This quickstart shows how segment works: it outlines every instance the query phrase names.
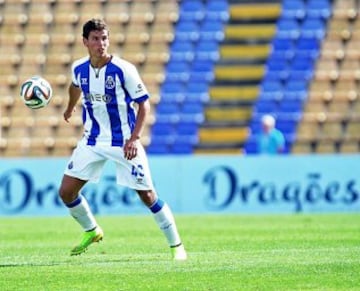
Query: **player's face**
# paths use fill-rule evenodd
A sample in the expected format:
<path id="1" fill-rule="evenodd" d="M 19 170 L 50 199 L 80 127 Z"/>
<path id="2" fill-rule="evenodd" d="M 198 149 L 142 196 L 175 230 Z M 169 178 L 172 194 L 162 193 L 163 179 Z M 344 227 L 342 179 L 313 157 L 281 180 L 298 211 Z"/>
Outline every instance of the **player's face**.
<path id="1" fill-rule="evenodd" d="M 91 57 L 101 58 L 107 55 L 107 50 L 109 46 L 109 37 L 108 32 L 107 30 L 103 30 L 97 31 L 99 30 L 94 30 L 89 33 L 88 39 L 84 38 L 83 41 L 84 41 L 84 45 L 88 48 L 88 51 Z"/>

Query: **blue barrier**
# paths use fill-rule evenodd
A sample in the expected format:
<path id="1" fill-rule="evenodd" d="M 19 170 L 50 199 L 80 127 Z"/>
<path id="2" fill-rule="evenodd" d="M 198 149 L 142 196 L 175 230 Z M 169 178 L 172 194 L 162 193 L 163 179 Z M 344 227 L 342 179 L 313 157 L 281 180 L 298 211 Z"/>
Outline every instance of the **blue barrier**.
<path id="1" fill-rule="evenodd" d="M 321 155 L 287 156 L 201 156 L 186 155 L 182 156 L 150 156 L 150 165 L 158 195 L 168 202 L 175 213 L 275 213 L 348 212 L 360 211 L 360 155 Z M 0 163 L 0 215 L 67 215 L 67 210 L 58 197 L 57 192 L 67 160 L 62 158 L 51 158 L 3 159 Z M 116 185 L 113 165 L 109 162 L 105 167 L 101 181 L 97 184 L 88 183 L 82 191 L 95 213 L 103 215 L 112 214 L 144 214 L 148 211 L 142 204 L 133 190 Z"/>

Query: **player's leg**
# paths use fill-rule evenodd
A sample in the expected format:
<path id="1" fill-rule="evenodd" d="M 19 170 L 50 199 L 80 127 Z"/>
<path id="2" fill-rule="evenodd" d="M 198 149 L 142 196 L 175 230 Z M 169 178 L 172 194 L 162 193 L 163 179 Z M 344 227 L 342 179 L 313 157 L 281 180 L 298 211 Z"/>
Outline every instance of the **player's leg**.
<path id="1" fill-rule="evenodd" d="M 65 170 L 62 182 L 60 188 L 59 194 L 64 203 L 68 208 L 70 213 L 83 229 L 84 231 L 83 237 L 79 245 L 76 246 L 71 252 L 72 256 L 84 252 L 91 243 L 99 241 L 103 238 L 103 232 L 97 223 L 85 197 L 80 194 L 80 191 L 89 179 L 94 182 L 98 182 L 105 161 L 103 157 L 95 152 L 94 152 L 93 148 L 79 143 L 75 149 Z"/>
<path id="2" fill-rule="evenodd" d="M 143 202 L 150 210 L 152 212 L 156 222 L 164 234 L 171 249 L 174 259 L 179 260 L 186 260 L 186 253 L 178 232 L 174 217 L 170 208 L 165 202 L 158 198 L 154 188 L 146 154 L 143 147 L 139 142 L 138 147 L 138 154 L 134 159 L 130 160 L 125 159 L 122 151 L 119 147 L 119 152 L 113 151 L 108 156 L 116 163 L 117 171 L 117 183 L 119 184 L 136 190 L 139 196 Z"/>
<path id="3" fill-rule="evenodd" d="M 59 194 L 64 203 L 69 210 L 71 215 L 80 225 L 83 229 L 84 233 L 80 243 L 71 250 L 71 255 L 77 255 L 83 253 L 91 243 L 100 241 L 103 237 L 103 233 L 102 229 L 98 226 L 94 216 L 91 211 L 88 203 L 85 197 L 80 194 L 79 193 L 82 187 L 85 185 L 86 181 L 76 178 L 64 175 L 60 188 Z"/>
<path id="4" fill-rule="evenodd" d="M 159 198 L 157 196 L 154 191 L 150 190 L 136 190 L 145 205 L 150 209 L 157 224 L 165 236 L 170 247 L 172 255 L 175 260 L 186 260 L 187 256 L 186 252 L 181 240 L 176 224 L 173 214 L 168 204 Z"/>

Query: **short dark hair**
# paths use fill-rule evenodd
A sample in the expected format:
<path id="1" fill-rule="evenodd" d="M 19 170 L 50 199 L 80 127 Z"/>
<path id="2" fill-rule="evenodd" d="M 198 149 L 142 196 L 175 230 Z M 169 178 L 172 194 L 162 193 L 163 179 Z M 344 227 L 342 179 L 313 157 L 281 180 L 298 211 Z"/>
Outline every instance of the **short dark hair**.
<path id="1" fill-rule="evenodd" d="M 88 21 L 83 25 L 83 29 L 82 36 L 87 39 L 91 31 L 98 30 L 96 31 L 107 30 L 108 32 L 108 27 L 104 20 L 94 18 Z"/>

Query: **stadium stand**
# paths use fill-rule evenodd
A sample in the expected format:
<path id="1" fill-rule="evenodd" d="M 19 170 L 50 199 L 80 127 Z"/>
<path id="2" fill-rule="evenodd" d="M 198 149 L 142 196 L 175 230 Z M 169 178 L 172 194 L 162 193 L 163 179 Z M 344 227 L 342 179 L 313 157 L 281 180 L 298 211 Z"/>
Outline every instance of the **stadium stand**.
<path id="1" fill-rule="evenodd" d="M 280 11 L 280 3 L 251 2 L 237 3 L 229 1 L 229 19 L 224 28 L 224 39 L 219 46 L 220 57 L 214 67 L 214 78 L 209 91 L 210 99 L 205 110 L 206 121 L 199 130 L 201 140 L 193 152 L 198 153 L 239 153 L 249 133 L 247 125 L 251 117 L 252 107 L 258 93 L 258 86 L 264 74 L 264 63 L 268 56 L 270 48 L 269 43 L 275 32 L 275 23 Z M 212 140 L 201 138 L 201 132 L 216 131 L 223 132 L 224 137 L 220 134 L 214 135 Z M 227 132 L 223 130 L 224 126 L 230 128 L 233 134 L 231 139 L 227 137 Z"/>
<path id="2" fill-rule="evenodd" d="M 277 119 L 279 129 L 284 132 L 286 139 L 286 152 L 294 154 L 309 153 L 359 153 L 360 139 L 360 113 L 359 88 L 360 73 L 359 52 L 360 29 L 359 0 L 260 0 L 256 1 L 208 0 L 127 0 L 117 1 L 77 0 L 14 0 L 0 2 L 0 147 L 0 156 L 61 156 L 69 154 L 81 133 L 81 121 L 79 115 L 68 126 L 61 118 L 67 94 L 70 62 L 86 53 L 81 45 L 81 25 L 87 18 L 102 15 L 111 27 L 112 50 L 137 65 L 152 96 L 152 115 L 148 121 L 142 141 L 150 154 L 257 153 L 255 142 L 261 114 L 272 113 Z M 35 74 L 42 75 L 51 82 L 55 95 L 46 110 L 30 110 L 23 105 L 19 97 L 19 84 L 28 77 Z"/>
<path id="3" fill-rule="evenodd" d="M 0 2 L 0 62 L 2 69 L 0 73 L 0 156 L 59 156 L 68 155 L 76 143 L 77 138 L 81 135 L 81 121 L 79 116 L 73 119 L 70 125 L 62 121 L 62 114 L 67 95 L 67 86 L 69 81 L 70 65 L 73 60 L 87 53 L 81 45 L 81 26 L 85 20 L 97 16 L 104 17 L 111 27 L 112 52 L 120 54 L 137 65 L 152 96 L 151 102 L 155 105 L 159 100 L 159 85 L 164 80 L 163 67 L 169 58 L 168 45 L 173 39 L 173 25 L 178 19 L 178 0 L 158 1 L 141 1 L 55 0 L 15 0 Z M 32 75 L 42 75 L 52 83 L 54 94 L 53 99 L 47 108 L 42 110 L 30 110 L 23 105 L 19 97 L 19 84 Z M 147 124 L 142 142 L 148 146 L 150 139 L 150 128 L 154 119 L 154 112 Z"/>
<path id="4" fill-rule="evenodd" d="M 354 153 L 359 152 L 359 132 L 354 134 L 353 128 L 359 128 L 358 91 L 358 51 L 353 48 L 357 46 L 357 40 L 356 36 L 358 32 L 356 25 L 358 21 L 358 2 L 350 0 L 345 2 L 334 1 L 331 16 L 328 20 L 327 32 L 323 40 L 320 54 L 318 58 L 313 78 L 309 87 L 307 101 L 304 107 L 303 117 L 298 128 L 296 141 L 292 148 L 292 153 Z M 324 6 L 325 15 L 329 15 L 329 6 L 332 2 L 320 1 Z"/>
<path id="5" fill-rule="evenodd" d="M 309 0 L 307 1 L 284 1 L 281 13 L 277 21 L 276 29 L 276 33 L 272 41 L 273 46 L 266 63 L 266 73 L 261 84 L 261 91 L 255 103 L 253 116 L 250 124 L 251 134 L 244 148 L 247 153 L 257 153 L 256 140 L 260 130 L 260 118 L 265 113 L 269 113 L 275 116 L 277 120 L 277 128 L 284 133 L 286 141 L 286 147 L 285 152 L 290 152 L 293 144 L 297 137 L 296 132 L 298 123 L 302 121 L 303 105 L 306 104 L 308 96 L 308 86 L 313 77 L 315 65 L 320 52 L 321 44 L 326 32 L 327 19 L 330 15 L 331 10 L 327 1 L 322 1 L 316 2 Z M 268 99 L 269 103 L 263 102 Z M 268 104 L 268 109 L 264 106 Z M 318 4 L 322 2 L 323 6 Z"/>

